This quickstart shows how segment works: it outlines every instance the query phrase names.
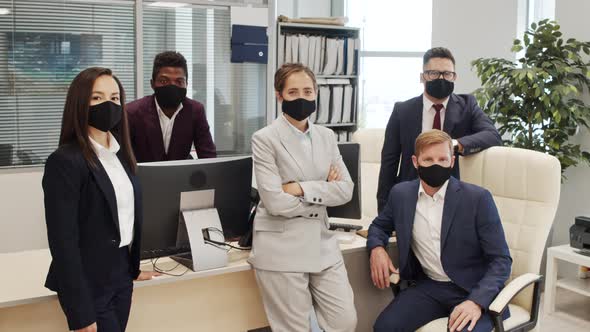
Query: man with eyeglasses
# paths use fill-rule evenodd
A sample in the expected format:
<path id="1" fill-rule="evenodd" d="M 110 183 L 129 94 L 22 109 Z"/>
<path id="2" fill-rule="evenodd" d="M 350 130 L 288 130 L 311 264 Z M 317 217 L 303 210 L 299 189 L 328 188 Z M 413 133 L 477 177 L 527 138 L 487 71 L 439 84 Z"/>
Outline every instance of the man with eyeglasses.
<path id="1" fill-rule="evenodd" d="M 452 137 L 455 154 L 469 155 L 490 147 L 503 144 L 501 138 L 491 119 L 480 109 L 473 95 L 453 93 L 454 83 L 457 78 L 455 71 L 455 59 L 448 49 L 441 47 L 429 49 L 423 56 L 423 70 L 420 79 L 424 86 L 424 94 L 403 102 L 396 103 L 386 129 L 379 178 L 377 197 L 379 213 L 383 210 L 392 187 L 399 182 L 417 179 L 418 175 L 411 158 L 414 153 L 414 143 L 420 133 L 433 129 L 441 129 Z M 459 162 L 454 163 L 452 175 L 459 179 Z"/>
<path id="2" fill-rule="evenodd" d="M 153 66 L 151 84 L 155 93 L 132 102 L 125 106 L 128 113 L 131 141 L 137 162 L 148 162 L 191 159 L 190 153 L 193 143 L 199 159 L 216 157 L 216 148 L 213 142 L 206 116 L 204 106 L 199 102 L 186 97 L 188 73 L 186 60 L 182 54 L 172 51 L 167 51 L 156 55 Z"/>

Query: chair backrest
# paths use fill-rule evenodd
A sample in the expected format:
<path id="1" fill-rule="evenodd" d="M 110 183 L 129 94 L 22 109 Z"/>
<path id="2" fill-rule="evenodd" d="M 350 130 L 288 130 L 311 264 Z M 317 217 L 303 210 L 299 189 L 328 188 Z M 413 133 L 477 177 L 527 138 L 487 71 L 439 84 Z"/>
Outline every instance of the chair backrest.
<path id="1" fill-rule="evenodd" d="M 352 141 L 360 144 L 361 148 L 360 154 L 361 164 L 361 207 L 363 219 L 371 221 L 377 216 L 377 202 L 376 197 L 381 158 L 381 151 L 383 146 L 385 129 L 359 129 L 353 134 Z"/>
<path id="2" fill-rule="evenodd" d="M 461 180 L 481 186 L 487 189 L 492 193 L 500 215 L 513 261 L 511 279 L 525 273 L 540 273 L 540 268 L 545 246 L 555 215 L 559 203 L 561 179 L 561 167 L 557 158 L 540 152 L 516 148 L 502 147 L 493 147 L 479 153 L 465 157 L 460 157 Z M 532 288 L 528 288 L 511 302 L 530 311 L 532 300 Z"/>

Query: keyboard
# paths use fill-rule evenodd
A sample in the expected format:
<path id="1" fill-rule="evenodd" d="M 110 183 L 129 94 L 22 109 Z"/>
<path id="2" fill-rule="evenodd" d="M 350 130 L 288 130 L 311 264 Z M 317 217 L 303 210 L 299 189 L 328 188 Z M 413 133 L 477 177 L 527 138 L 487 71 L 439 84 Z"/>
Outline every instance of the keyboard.
<path id="1" fill-rule="evenodd" d="M 363 227 L 359 225 L 351 224 L 338 223 L 334 223 L 330 222 L 330 230 L 340 230 L 348 232 L 353 231 L 357 231 L 362 229 Z"/>

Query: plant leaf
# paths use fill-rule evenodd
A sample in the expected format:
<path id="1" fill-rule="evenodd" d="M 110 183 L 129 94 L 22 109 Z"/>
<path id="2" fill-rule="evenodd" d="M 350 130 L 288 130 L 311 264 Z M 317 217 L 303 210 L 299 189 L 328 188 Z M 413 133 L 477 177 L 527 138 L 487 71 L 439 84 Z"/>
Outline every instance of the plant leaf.
<path id="1" fill-rule="evenodd" d="M 482 82 L 482 86 L 475 91 L 476 98 L 483 111 L 497 124 L 499 133 L 507 138 L 506 145 L 536 150 L 554 155 L 559 159 L 563 170 L 580 162 L 587 162 L 590 166 L 590 152 L 585 150 L 579 145 L 569 143 L 571 136 L 575 134 L 577 127 L 590 127 L 590 105 L 580 92 L 590 90 L 590 66 L 586 54 L 590 53 L 590 42 L 578 42 L 575 38 L 563 39 L 558 23 L 546 19 L 532 24 L 521 39 L 512 39 L 511 51 L 518 52 L 526 48 L 523 56 L 512 61 L 499 58 L 480 58 L 472 62 L 472 67 Z"/>

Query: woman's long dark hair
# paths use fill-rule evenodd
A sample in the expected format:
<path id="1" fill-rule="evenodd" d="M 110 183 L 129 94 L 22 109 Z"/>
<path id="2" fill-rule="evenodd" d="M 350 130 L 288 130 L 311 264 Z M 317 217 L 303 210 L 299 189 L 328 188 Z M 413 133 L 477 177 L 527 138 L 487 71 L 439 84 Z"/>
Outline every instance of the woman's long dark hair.
<path id="1" fill-rule="evenodd" d="M 123 112 L 121 120 L 117 126 L 110 131 L 120 144 L 122 156 L 133 174 L 136 168 L 136 160 L 131 145 L 127 115 L 125 109 L 125 93 L 122 85 L 118 78 L 112 74 L 110 69 L 98 67 L 91 67 L 80 72 L 74 79 L 70 85 L 65 103 L 59 145 L 70 144 L 74 144 L 79 146 L 87 163 L 92 167 L 97 167 L 97 157 L 95 152 L 92 147 L 88 133 L 88 115 L 93 86 L 97 78 L 104 75 L 111 76 L 116 82 L 120 91 L 120 101 Z"/>

